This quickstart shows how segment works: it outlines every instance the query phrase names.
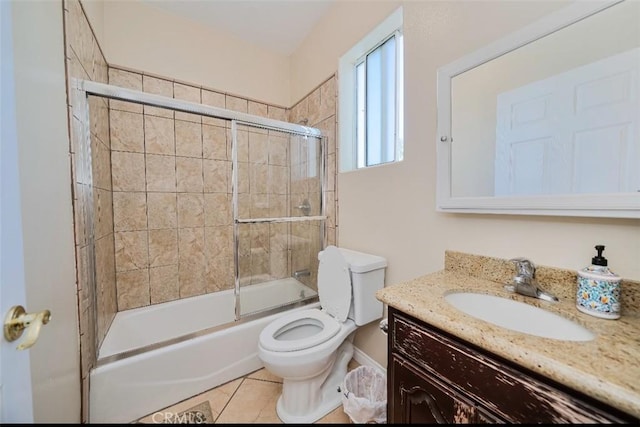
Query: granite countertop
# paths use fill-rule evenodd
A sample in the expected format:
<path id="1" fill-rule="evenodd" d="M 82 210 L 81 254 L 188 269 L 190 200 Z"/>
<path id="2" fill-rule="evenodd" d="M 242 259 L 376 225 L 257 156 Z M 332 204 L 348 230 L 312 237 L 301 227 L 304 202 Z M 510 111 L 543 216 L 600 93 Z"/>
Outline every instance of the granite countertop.
<path id="1" fill-rule="evenodd" d="M 602 319 L 579 312 L 575 306 L 575 271 L 538 267 L 536 277 L 541 288 L 558 296 L 559 302 L 548 302 L 506 291 L 503 286 L 514 273 L 514 266 L 505 260 L 447 251 L 445 255 L 445 269 L 406 282 L 388 286 L 377 292 L 376 297 L 386 304 L 526 368 L 637 417 L 640 417 L 640 310 L 638 306 L 640 289 L 640 283 L 622 280 L 622 316 L 616 320 Z M 473 292 L 499 296 L 527 303 L 547 310 L 572 320 L 596 334 L 596 339 L 589 341 L 563 341 L 535 336 L 509 330 L 475 318 L 458 310 L 443 299 L 448 292 Z"/>

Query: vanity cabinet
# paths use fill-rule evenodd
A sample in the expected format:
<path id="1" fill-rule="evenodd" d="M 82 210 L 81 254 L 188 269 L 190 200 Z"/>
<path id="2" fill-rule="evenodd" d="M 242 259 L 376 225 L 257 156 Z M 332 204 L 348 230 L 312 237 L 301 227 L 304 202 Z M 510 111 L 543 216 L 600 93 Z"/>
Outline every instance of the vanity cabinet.
<path id="1" fill-rule="evenodd" d="M 474 423 L 637 423 L 638 419 L 518 366 L 389 306 L 388 349 L 388 402 L 387 415 L 389 423 Z"/>

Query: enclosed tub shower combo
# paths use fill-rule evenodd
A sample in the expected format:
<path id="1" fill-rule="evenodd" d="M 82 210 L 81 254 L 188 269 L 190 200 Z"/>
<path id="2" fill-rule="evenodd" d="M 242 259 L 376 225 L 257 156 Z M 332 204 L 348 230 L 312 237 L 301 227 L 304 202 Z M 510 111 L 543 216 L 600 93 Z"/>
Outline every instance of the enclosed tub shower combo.
<path id="1" fill-rule="evenodd" d="M 106 331 L 97 351 L 97 363 L 90 373 L 89 413 L 91 422 L 129 422 L 263 367 L 258 355 L 259 332 L 285 313 L 319 307 L 317 286 L 318 254 L 324 247 L 326 214 L 322 195 L 325 180 L 324 139 L 319 129 L 85 80 L 72 80 L 74 125 L 81 138 L 74 150 L 78 158 L 76 175 L 86 191 L 79 195 L 113 206 L 112 218 L 105 220 L 115 236 L 109 250 L 115 251 L 115 265 L 106 266 L 117 273 L 118 309 L 109 325 L 97 325 Z M 102 244 L 96 242 L 96 230 L 106 225 L 98 202 L 77 212 L 84 220 L 88 252 L 83 265 L 96 290 L 96 299 L 105 298 L 107 286 L 103 283 Z M 110 144 L 96 144 L 92 126 L 96 120 L 111 120 Z M 144 135 L 127 135 L 119 123 L 138 119 L 133 110 L 144 111 Z M 169 126 L 174 145 L 162 145 L 160 126 Z M 90 160 L 100 155 L 106 156 L 109 168 L 100 167 Z M 94 180 L 106 177 L 109 187 L 105 191 L 93 185 Z M 135 207 L 145 214 L 137 221 Z"/>

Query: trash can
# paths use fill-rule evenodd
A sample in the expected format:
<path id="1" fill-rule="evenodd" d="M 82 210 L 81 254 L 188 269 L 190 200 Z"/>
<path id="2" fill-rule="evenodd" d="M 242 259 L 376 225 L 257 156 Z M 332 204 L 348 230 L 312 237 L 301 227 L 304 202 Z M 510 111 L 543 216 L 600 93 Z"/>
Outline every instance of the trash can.
<path id="1" fill-rule="evenodd" d="M 344 380 L 342 392 L 342 400 L 344 412 L 349 416 L 353 423 L 375 423 L 382 424 L 386 423 L 387 390 L 386 381 L 386 376 L 377 369 L 369 366 L 360 366 L 347 373 Z"/>

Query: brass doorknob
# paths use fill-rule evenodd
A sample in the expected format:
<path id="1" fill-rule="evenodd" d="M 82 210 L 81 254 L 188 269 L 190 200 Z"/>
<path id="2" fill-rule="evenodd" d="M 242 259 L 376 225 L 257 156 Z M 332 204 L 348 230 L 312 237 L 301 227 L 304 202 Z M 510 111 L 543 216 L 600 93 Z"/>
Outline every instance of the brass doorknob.
<path id="1" fill-rule="evenodd" d="M 4 336 L 9 342 L 13 342 L 22 336 L 24 330 L 28 329 L 27 334 L 24 339 L 17 347 L 18 350 L 23 350 L 32 347 L 38 339 L 41 327 L 49 322 L 51 318 L 51 314 L 49 310 L 44 310 L 37 313 L 26 313 L 25 309 L 20 305 L 12 307 L 8 312 L 4 324 Z"/>

